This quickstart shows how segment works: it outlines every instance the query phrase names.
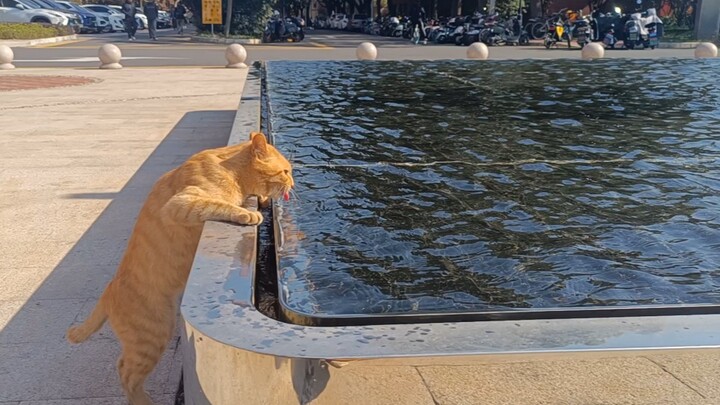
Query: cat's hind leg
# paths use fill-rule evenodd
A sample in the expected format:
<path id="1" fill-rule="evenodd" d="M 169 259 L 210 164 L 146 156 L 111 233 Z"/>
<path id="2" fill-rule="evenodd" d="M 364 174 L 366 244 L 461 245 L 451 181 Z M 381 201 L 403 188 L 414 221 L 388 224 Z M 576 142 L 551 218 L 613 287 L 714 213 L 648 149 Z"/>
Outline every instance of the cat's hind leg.
<path id="1" fill-rule="evenodd" d="M 117 363 L 118 371 L 123 389 L 130 405 L 154 405 L 152 400 L 144 389 L 144 384 L 145 380 L 155 366 L 156 365 L 146 359 L 140 359 L 137 353 L 129 353 L 124 350 Z"/>
<path id="2" fill-rule="evenodd" d="M 155 369 L 165 350 L 174 330 L 174 312 L 169 311 L 168 316 L 154 319 L 143 319 L 139 314 L 131 315 L 120 325 L 111 318 L 114 330 L 122 345 L 122 353 L 117 363 L 120 380 L 124 391 L 131 405 L 150 405 L 154 404 L 144 388 L 145 381 L 150 373 Z"/>

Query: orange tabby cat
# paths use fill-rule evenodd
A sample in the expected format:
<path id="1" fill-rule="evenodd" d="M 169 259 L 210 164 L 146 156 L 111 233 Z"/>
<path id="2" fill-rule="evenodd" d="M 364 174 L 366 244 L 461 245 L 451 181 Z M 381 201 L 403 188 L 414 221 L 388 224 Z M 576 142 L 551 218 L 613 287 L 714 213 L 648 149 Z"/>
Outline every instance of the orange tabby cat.
<path id="1" fill-rule="evenodd" d="M 184 290 L 205 220 L 226 221 L 246 225 L 260 224 L 263 219 L 260 213 L 248 210 L 240 206 L 248 196 L 257 196 L 264 202 L 271 198 L 287 197 L 294 184 L 290 163 L 272 146 L 268 144 L 262 133 L 251 133 L 251 141 L 233 146 L 203 151 L 189 158 L 184 164 L 162 176 L 154 186 L 141 210 L 124 256 L 114 278 L 107 286 L 93 311 L 84 324 L 68 329 L 67 338 L 72 344 L 82 342 L 99 329 L 108 317 L 111 327 L 122 344 L 122 353 L 117 364 L 121 382 L 127 397 L 132 405 L 153 404 L 144 389 L 145 379 L 155 367 L 173 334 L 179 296 Z"/>

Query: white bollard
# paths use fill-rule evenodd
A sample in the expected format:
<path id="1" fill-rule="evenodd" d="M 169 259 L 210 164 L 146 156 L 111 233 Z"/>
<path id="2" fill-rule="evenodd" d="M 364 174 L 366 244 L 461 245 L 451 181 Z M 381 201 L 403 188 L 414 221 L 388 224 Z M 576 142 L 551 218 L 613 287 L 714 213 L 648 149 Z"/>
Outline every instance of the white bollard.
<path id="1" fill-rule="evenodd" d="M 604 57 L 604 47 L 599 43 L 589 43 L 583 47 L 582 52 L 581 50 L 582 59 L 587 60 L 600 59 Z"/>
<path id="2" fill-rule="evenodd" d="M 11 48 L 5 45 L 0 45 L 0 70 L 8 70 L 16 68 L 12 63 L 14 58 L 14 54 Z"/>
<path id="3" fill-rule="evenodd" d="M 715 44 L 708 42 L 699 43 L 695 49 L 694 54 L 696 58 L 714 58 L 718 56 L 718 50 Z"/>
<path id="4" fill-rule="evenodd" d="M 101 62 L 100 69 L 121 69 L 122 65 L 119 63 L 121 59 L 122 55 L 120 49 L 116 46 L 112 44 L 105 44 L 100 47 L 98 53 L 98 57 Z"/>
<path id="5" fill-rule="evenodd" d="M 480 42 L 475 42 L 468 47 L 466 54 L 468 59 L 485 60 L 489 58 L 489 52 L 488 48 L 484 43 Z"/>
<path id="6" fill-rule="evenodd" d="M 228 63 L 225 68 L 247 68 L 247 65 L 244 63 L 247 58 L 247 53 L 245 49 L 242 45 L 238 44 L 230 44 L 226 49 L 225 53 L 225 57 Z"/>
<path id="7" fill-rule="evenodd" d="M 356 51 L 356 55 L 359 60 L 375 60 L 378 54 L 377 49 L 373 43 L 367 42 L 363 42 L 357 47 Z"/>

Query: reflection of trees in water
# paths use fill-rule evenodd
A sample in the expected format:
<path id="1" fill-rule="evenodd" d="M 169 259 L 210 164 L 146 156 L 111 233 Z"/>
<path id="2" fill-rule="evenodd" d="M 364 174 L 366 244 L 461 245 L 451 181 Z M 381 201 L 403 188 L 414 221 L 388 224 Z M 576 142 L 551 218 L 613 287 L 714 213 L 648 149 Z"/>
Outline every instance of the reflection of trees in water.
<path id="1" fill-rule="evenodd" d="M 703 148 L 662 144 L 658 139 L 672 135 L 685 143 L 695 138 L 686 128 L 694 121 L 690 103 L 717 103 L 717 89 L 703 90 L 677 79 L 678 61 L 662 62 L 663 66 L 630 62 L 638 73 L 632 86 L 617 77 L 616 62 L 602 61 L 594 65 L 565 62 L 512 62 L 480 64 L 426 64 L 424 69 L 408 63 L 358 64 L 349 69 L 338 63 L 318 77 L 313 95 L 303 103 L 288 106 L 293 112 L 295 139 L 310 149 L 309 134 L 342 151 L 322 151 L 327 157 L 364 162 L 370 167 L 336 167 L 328 170 L 339 177 L 337 202 L 350 217 L 338 217 L 339 231 L 328 245 L 340 260 L 356 266 L 350 273 L 394 298 L 462 291 L 489 303 L 525 306 L 526 294 L 503 285 L 508 279 L 492 274 L 492 270 L 465 266 L 440 253 L 446 246 L 463 246 L 466 242 L 437 242 L 443 238 L 464 234 L 475 235 L 495 258 L 517 259 L 525 272 L 557 270 L 543 260 L 555 252 L 572 250 L 578 246 L 601 247 L 600 236 L 618 226 L 639 227 L 662 223 L 675 216 L 694 212 L 689 200 L 711 194 L 700 185 L 680 184 L 687 166 L 682 170 L 656 159 L 708 154 Z M 371 247 L 343 238 L 350 224 L 366 227 L 360 233 L 380 227 L 399 241 L 411 242 L 415 247 L 409 252 L 423 268 L 398 264 L 392 256 L 377 255 Z M 580 253 L 585 256 L 612 262 L 624 268 L 633 268 L 634 254 L 605 248 Z M 311 111 L 305 124 L 327 121 L 331 124 L 310 133 L 301 130 L 304 111 Z M 427 163 L 435 161 L 457 161 L 428 166 L 397 165 L 375 166 L 377 162 Z M 306 152 L 303 164 L 332 163 Z M 357 210 L 370 210 L 374 214 L 352 218 Z M 509 163 L 533 159 L 537 162 L 516 166 Z M 421 236 L 402 231 L 422 229 Z M 704 172 L 712 168 L 695 167 L 691 171 Z M 650 165 L 636 166 L 638 161 L 654 162 Z M 562 274 L 557 273 L 557 283 L 565 282 Z"/>

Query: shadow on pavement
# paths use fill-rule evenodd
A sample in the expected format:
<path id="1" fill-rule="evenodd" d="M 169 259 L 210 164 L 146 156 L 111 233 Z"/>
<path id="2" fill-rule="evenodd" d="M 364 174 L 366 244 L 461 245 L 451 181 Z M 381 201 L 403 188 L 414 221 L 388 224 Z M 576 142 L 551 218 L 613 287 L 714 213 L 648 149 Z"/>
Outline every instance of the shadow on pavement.
<path id="1" fill-rule="evenodd" d="M 0 402 L 28 400 L 60 400 L 53 405 L 89 404 L 94 403 L 125 404 L 115 368 L 119 345 L 107 325 L 81 345 L 70 346 L 64 339 L 66 328 L 86 317 L 115 271 L 124 251 L 138 213 L 155 181 L 164 173 L 176 167 L 193 154 L 201 150 L 226 145 L 235 115 L 234 111 L 201 111 L 186 113 L 118 193 L 85 193 L 65 195 L 60 198 L 95 199 L 112 199 L 109 204 L 28 300 L 0 332 Z M 179 384 L 181 354 L 177 351 L 178 339 L 174 338 L 155 372 L 148 379 L 147 388 L 153 398 L 161 404 L 172 404 Z"/>

